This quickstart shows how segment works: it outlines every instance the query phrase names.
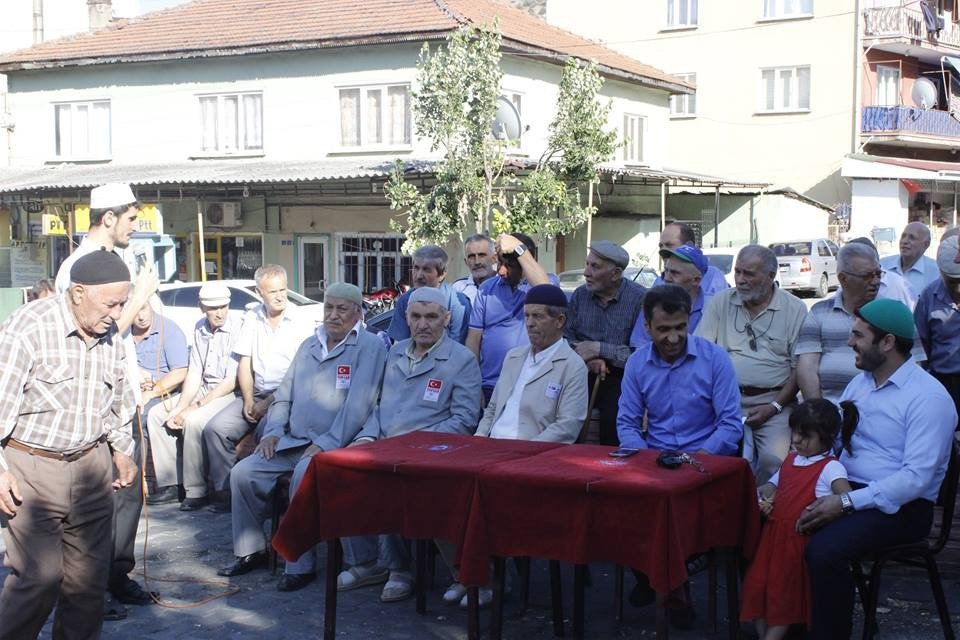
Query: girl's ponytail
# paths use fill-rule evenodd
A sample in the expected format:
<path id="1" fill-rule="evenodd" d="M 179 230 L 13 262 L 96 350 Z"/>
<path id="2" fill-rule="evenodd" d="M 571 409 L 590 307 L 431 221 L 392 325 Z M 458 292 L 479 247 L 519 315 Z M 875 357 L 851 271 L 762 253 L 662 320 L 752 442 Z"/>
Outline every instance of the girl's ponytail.
<path id="1" fill-rule="evenodd" d="M 840 408 L 842 416 L 841 439 L 842 447 L 848 454 L 852 455 L 852 447 L 851 440 L 859 421 L 859 412 L 854 402 L 850 401 L 844 401 L 840 403 Z"/>

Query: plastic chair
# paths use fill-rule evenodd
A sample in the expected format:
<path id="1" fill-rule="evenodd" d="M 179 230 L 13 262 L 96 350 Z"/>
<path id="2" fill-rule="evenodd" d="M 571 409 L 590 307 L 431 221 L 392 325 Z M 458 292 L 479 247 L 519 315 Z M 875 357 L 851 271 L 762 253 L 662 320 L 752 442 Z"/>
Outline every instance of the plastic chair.
<path id="1" fill-rule="evenodd" d="M 937 536 L 913 543 L 891 546 L 853 562 L 852 567 L 865 614 L 863 640 L 871 640 L 877 632 L 876 611 L 878 605 L 881 573 L 885 564 L 891 561 L 926 568 L 945 638 L 953 640 L 955 636 L 951 623 L 943 588 L 935 556 L 946 546 L 950 536 L 960 475 L 960 444 L 954 439 L 947 471 L 938 495 L 936 506 L 941 508 Z M 865 574 L 861 564 L 864 560 L 872 562 L 869 579 Z"/>

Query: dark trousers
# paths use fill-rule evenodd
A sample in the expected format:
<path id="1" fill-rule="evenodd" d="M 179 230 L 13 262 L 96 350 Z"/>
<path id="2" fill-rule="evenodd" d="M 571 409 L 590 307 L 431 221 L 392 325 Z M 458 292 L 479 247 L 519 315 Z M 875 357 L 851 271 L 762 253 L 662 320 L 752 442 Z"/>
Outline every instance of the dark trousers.
<path id="1" fill-rule="evenodd" d="M 960 374 L 944 374 L 935 372 L 931 372 L 934 377 L 942 384 L 953 400 L 958 414 L 960 414 Z M 957 427 L 960 428 L 960 423 Z"/>
<path id="2" fill-rule="evenodd" d="M 621 384 L 623 373 L 622 369 L 610 367 L 607 376 L 600 384 L 595 403 L 594 408 L 599 410 L 599 436 L 601 445 L 618 446 L 619 442 L 616 425 L 621 391 Z M 590 374 L 588 380 L 588 392 L 592 395 L 596 378 L 596 374 Z"/>
<path id="3" fill-rule="evenodd" d="M 809 640 L 847 640 L 851 636 L 855 585 L 850 566 L 851 561 L 888 546 L 917 541 L 928 535 L 932 525 L 933 503 L 919 499 L 903 505 L 896 514 L 886 514 L 876 509 L 867 509 L 839 518 L 814 534 L 808 544 L 805 554 L 810 580 L 812 596 L 812 625 L 808 636 Z"/>
<path id="4" fill-rule="evenodd" d="M 137 480 L 130 486 L 113 492 L 114 509 L 112 525 L 112 537 L 113 545 L 108 587 L 112 589 L 122 586 L 135 566 L 135 547 L 137 531 L 142 508 L 143 497 L 142 468 L 141 434 L 140 418 L 145 416 L 150 407 L 161 400 L 155 399 L 146 405 L 142 414 L 139 412 L 131 423 L 132 435 L 135 445 L 133 460 L 137 466 Z M 146 431 L 145 418 L 142 424 L 142 430 Z M 116 479 L 116 470 L 113 475 Z"/>

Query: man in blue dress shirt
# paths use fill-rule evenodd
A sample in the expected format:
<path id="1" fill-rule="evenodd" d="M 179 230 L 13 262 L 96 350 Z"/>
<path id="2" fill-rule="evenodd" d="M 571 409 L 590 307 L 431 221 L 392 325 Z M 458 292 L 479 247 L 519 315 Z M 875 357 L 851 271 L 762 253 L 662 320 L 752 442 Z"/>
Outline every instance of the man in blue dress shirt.
<path id="1" fill-rule="evenodd" d="M 690 295 L 680 286 L 668 284 L 651 288 L 644 297 L 643 316 L 651 341 L 637 349 L 627 362 L 622 384 L 617 429 L 621 447 L 641 449 L 651 448 L 734 456 L 743 434 L 740 405 L 741 399 L 736 376 L 730 357 L 724 349 L 705 339 L 687 333 L 691 304 Z M 692 628 L 693 612 L 681 589 L 668 599 L 668 613 L 671 623 L 680 628 Z M 646 576 L 636 571 L 637 584 L 630 595 L 631 605 L 640 606 L 652 603 L 655 597 Z M 645 414 L 648 423 L 645 435 L 643 428 Z"/>
<path id="2" fill-rule="evenodd" d="M 920 222 L 911 222 L 905 226 L 900 237 L 898 254 L 885 257 L 880 261 L 883 269 L 901 276 L 907 283 L 913 298 L 917 299 L 926 286 L 939 279 L 939 273 L 936 262 L 924 254 L 931 244 L 931 235 L 928 227 Z"/>
<path id="3" fill-rule="evenodd" d="M 410 297 L 414 290 L 424 287 L 436 288 L 447 297 L 451 318 L 446 330 L 447 335 L 463 345 L 467 335 L 467 327 L 470 317 L 471 303 L 467 296 L 455 290 L 453 286 L 444 282 L 449 258 L 445 250 L 435 245 L 425 245 L 414 251 L 412 273 L 413 289 L 402 294 L 397 300 L 387 333 L 391 341 L 396 342 L 411 338 L 410 329 L 407 322 L 406 313 Z"/>
<path id="4" fill-rule="evenodd" d="M 910 359 L 915 331 L 913 315 L 904 304 L 890 299 L 877 299 L 862 306 L 857 312 L 849 340 L 861 373 L 850 382 L 840 399 L 854 401 L 861 415 L 851 442 L 851 452 L 844 450 L 840 456 L 854 491 L 820 498 L 809 505 L 797 523 L 800 533 L 813 533 L 805 554 L 811 582 L 812 622 L 809 638 L 850 638 L 854 600 L 854 582 L 850 569 L 850 561 L 888 546 L 916 541 L 928 535 L 932 524 L 933 508 L 948 465 L 957 415 L 952 400 L 940 384 Z"/>
<path id="5" fill-rule="evenodd" d="M 919 297 L 914 313 L 918 334 L 928 359 L 930 373 L 941 382 L 953 398 L 956 408 L 960 413 L 960 258 L 960 249 L 957 236 L 943 239 L 938 249 L 937 261 L 940 278 L 923 290 Z"/>

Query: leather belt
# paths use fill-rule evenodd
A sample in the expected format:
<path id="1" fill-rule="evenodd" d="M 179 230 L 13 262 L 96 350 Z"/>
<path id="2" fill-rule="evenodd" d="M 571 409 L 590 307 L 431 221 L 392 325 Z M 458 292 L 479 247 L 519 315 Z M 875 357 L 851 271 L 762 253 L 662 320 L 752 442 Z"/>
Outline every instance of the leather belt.
<path id="1" fill-rule="evenodd" d="M 13 439 L 9 439 L 6 446 L 16 450 L 22 451 L 34 456 L 69 462 L 79 460 L 101 444 L 106 442 L 106 435 L 103 435 L 94 442 L 80 449 L 68 452 L 64 452 L 52 451 L 34 447 Z"/>
<path id="2" fill-rule="evenodd" d="M 740 386 L 739 389 L 742 396 L 756 396 L 771 392 L 779 392 L 783 387 L 764 388 L 748 386 Z"/>

